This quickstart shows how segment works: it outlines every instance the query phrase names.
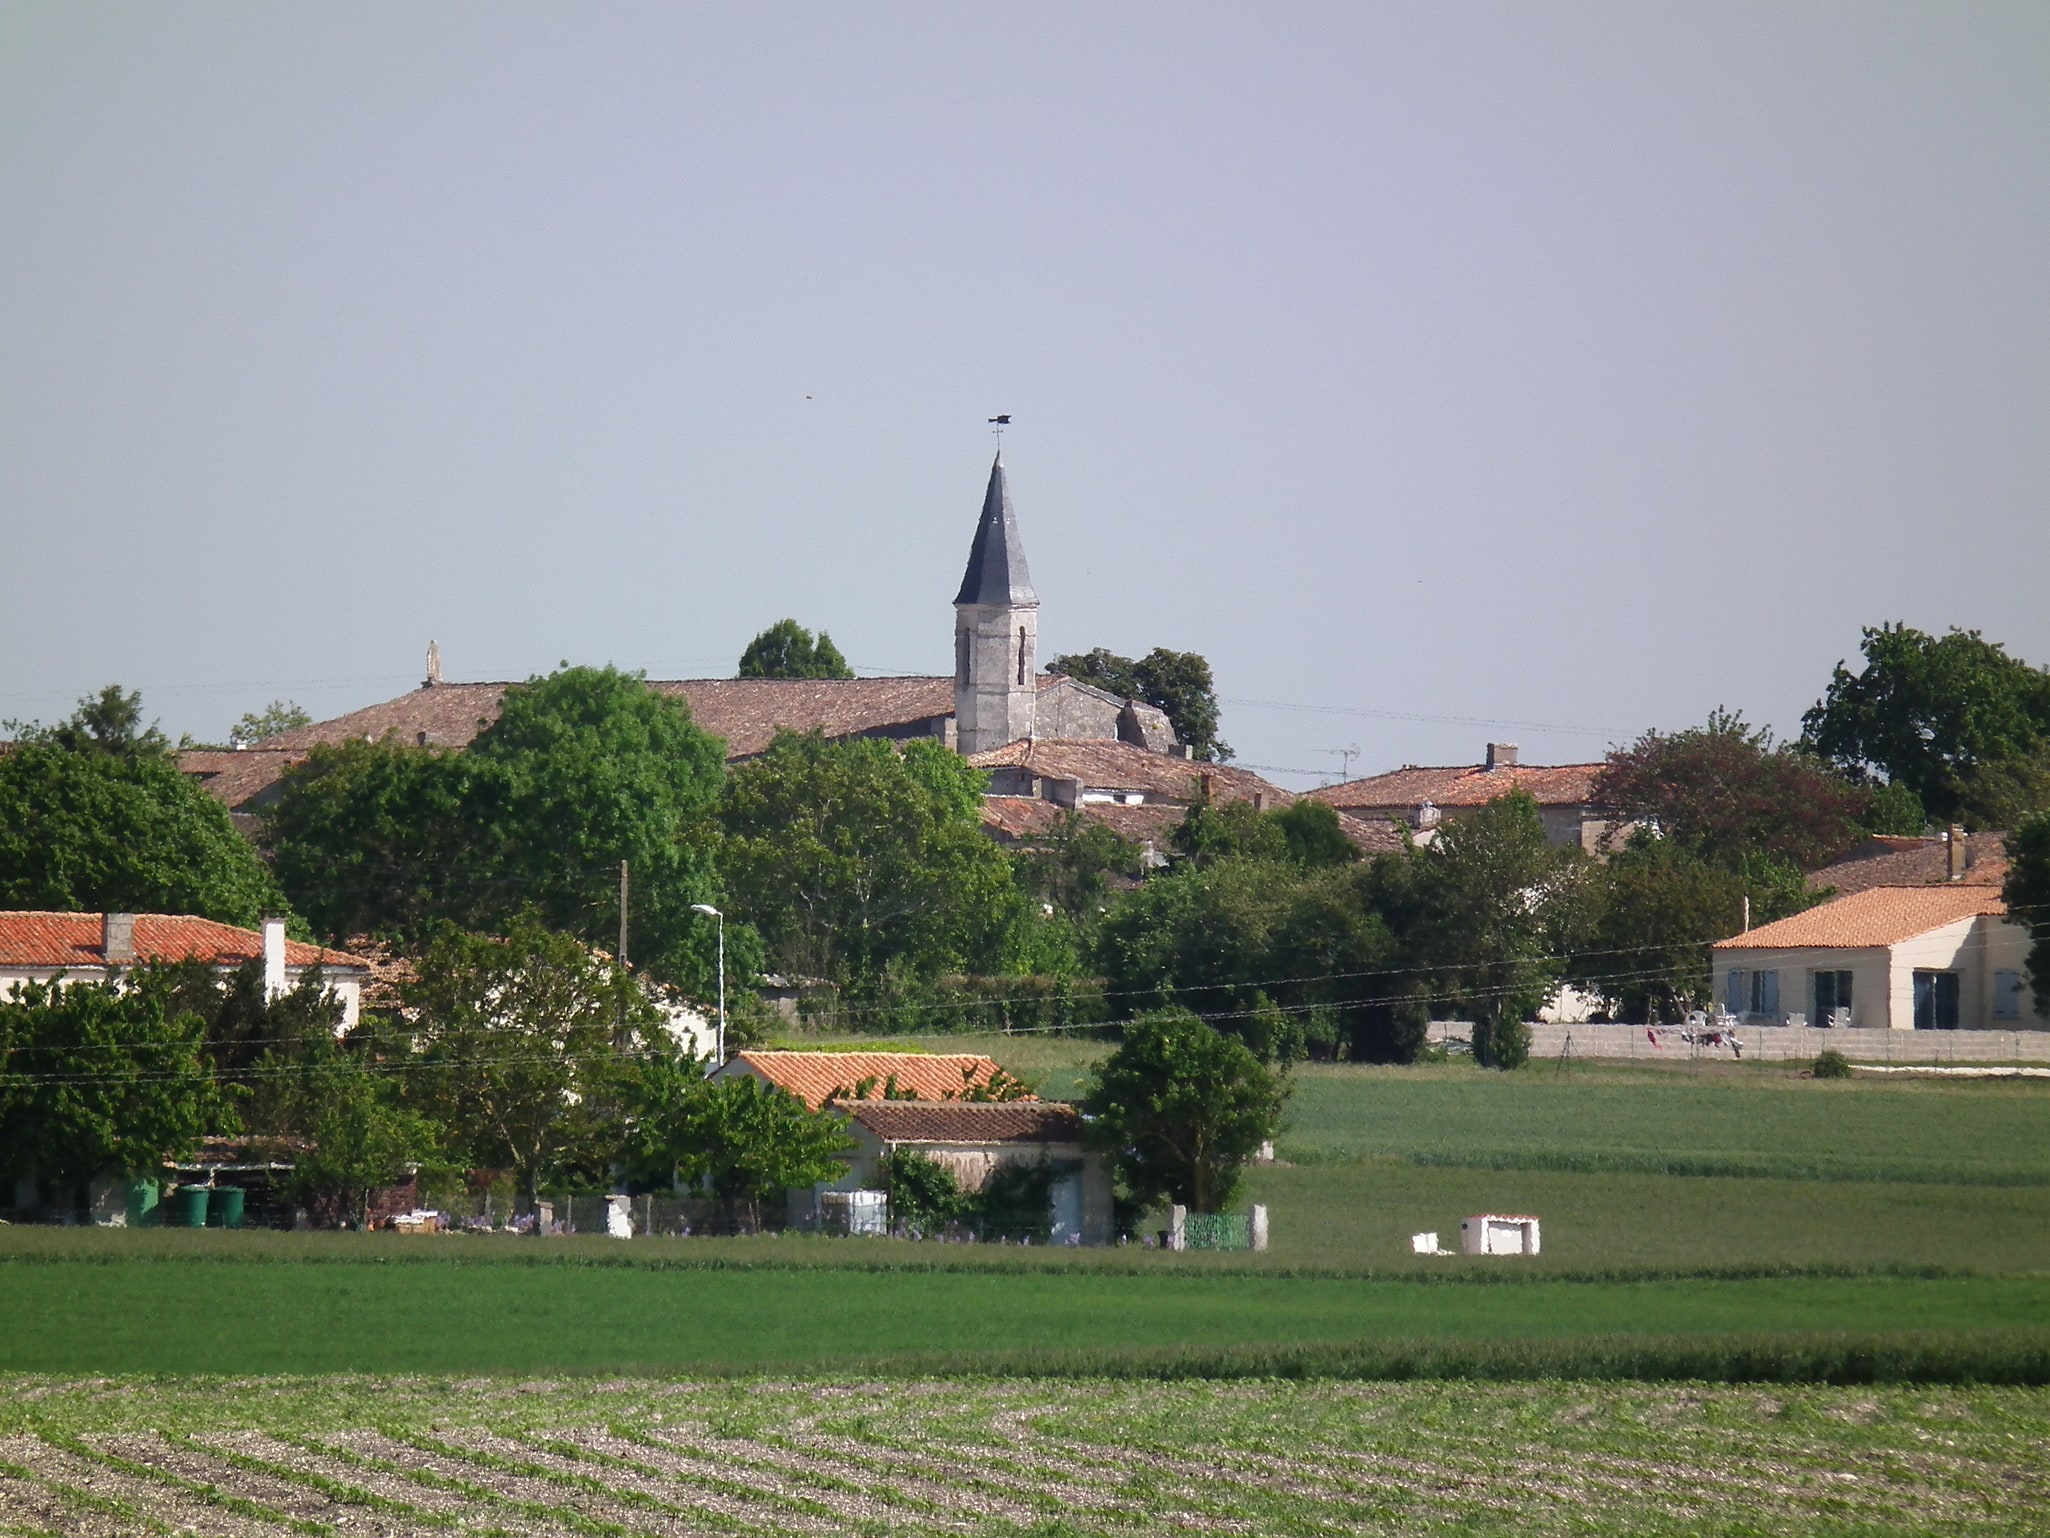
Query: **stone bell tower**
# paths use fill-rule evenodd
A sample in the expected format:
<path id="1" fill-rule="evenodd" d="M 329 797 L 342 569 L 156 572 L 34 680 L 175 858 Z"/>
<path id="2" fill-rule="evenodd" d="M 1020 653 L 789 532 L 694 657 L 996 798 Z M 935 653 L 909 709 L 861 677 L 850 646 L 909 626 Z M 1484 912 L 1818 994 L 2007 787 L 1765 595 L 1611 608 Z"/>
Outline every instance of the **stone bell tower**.
<path id="1" fill-rule="evenodd" d="M 1037 598 L 1033 590 L 999 453 L 993 466 L 961 589 L 955 601 L 955 689 L 956 747 L 965 756 L 1033 736 L 1037 695 Z"/>

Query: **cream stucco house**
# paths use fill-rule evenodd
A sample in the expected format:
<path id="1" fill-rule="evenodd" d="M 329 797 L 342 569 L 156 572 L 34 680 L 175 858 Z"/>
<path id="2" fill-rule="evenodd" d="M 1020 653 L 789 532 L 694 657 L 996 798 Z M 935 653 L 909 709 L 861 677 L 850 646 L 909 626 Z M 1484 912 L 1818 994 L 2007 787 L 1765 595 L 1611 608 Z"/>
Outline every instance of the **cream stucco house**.
<path id="1" fill-rule="evenodd" d="M 1892 1029 L 2050 1029 L 2050 1023 L 2035 1014 L 2023 972 L 2030 937 L 2022 926 L 2010 920 L 1996 887 L 1959 885 L 1869 887 L 1715 944 L 1712 950 L 1714 1000 L 1730 1014 L 1750 1023 Z"/>

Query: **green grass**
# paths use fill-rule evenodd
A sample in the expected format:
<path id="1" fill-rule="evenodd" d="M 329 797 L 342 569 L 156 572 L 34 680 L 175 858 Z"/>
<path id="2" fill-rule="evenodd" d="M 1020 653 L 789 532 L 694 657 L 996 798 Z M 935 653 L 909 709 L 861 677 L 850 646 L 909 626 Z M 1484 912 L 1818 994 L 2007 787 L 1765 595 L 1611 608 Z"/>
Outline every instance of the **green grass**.
<path id="1" fill-rule="evenodd" d="M 2038 1531 L 2049 1492 L 2050 1390 L 1990 1387 L 1651 1386 L 1626 1383 L 1206 1383 L 742 1378 L 724 1381 L 404 1377 L 260 1380 L 0 1380 L 0 1527 L 70 1531 L 644 1531 L 1103 1535 L 1205 1530 L 1290 1534 L 1450 1531 L 1479 1534 L 1983 1534 Z"/>
<path id="2" fill-rule="evenodd" d="M 56 1258 L 0 1263 L 0 1371 L 233 1372 L 825 1369 L 904 1358 L 966 1370 L 999 1356 L 1013 1366 L 1036 1353 L 1080 1353 L 1113 1363 L 1126 1353 L 1405 1341 L 1584 1341 L 1592 1337 L 1881 1336 L 1906 1332 L 2024 1331 L 2050 1325 L 2050 1277 L 1804 1275 L 1605 1281 L 1538 1279 L 1494 1286 L 1180 1266 L 1176 1256 L 1114 1272 L 1093 1264 L 1060 1269 L 857 1269 L 866 1252 L 912 1258 L 914 1246 L 758 1241 L 755 1264 L 722 1264 L 696 1240 L 607 1247 L 609 1241 L 423 1240 L 334 1242 L 297 1251 L 225 1234 L 181 1257 L 157 1234 L 122 1252 L 123 1235 L 100 1235 L 102 1264 Z M 835 1253 L 857 1265 L 775 1264 L 764 1252 L 773 1244 L 829 1261 Z"/>
<path id="3" fill-rule="evenodd" d="M 1777 1177 L 1835 1182 L 1870 1181 L 2050 1186 L 2050 1085 L 2030 1081 L 1922 1082 L 1816 1081 L 1765 1068 L 1696 1076 L 1653 1069 L 1529 1067 L 1508 1075 L 1455 1064 L 1395 1069 L 1312 1064 L 1299 1069 L 1277 1152 L 1293 1162 L 1338 1162 L 1391 1155 L 1419 1163 L 1486 1168 Z"/>
<path id="4" fill-rule="evenodd" d="M 1518 1269 L 1578 1274 L 1642 1268 L 1691 1270 L 1721 1267 L 1930 1267 L 1997 1272 L 2050 1272 L 2050 1188 L 1745 1179 L 1417 1166 L 1392 1159 L 1252 1169 L 1246 1183 L 1247 1198 L 1270 1206 L 1275 1261 L 1294 1266 L 1432 1272 L 1500 1265 L 1500 1261 L 1414 1257 L 1409 1235 L 1435 1229 L 1445 1247 L 1458 1248 L 1458 1220 L 1480 1212 L 1530 1212 L 1542 1217 L 1544 1253 Z"/>

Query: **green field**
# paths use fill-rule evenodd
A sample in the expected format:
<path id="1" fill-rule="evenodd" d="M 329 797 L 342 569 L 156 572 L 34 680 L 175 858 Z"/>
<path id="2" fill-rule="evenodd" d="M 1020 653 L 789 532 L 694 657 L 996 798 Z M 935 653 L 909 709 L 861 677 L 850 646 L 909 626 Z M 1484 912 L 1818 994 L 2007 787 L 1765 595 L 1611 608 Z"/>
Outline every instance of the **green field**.
<path id="1" fill-rule="evenodd" d="M 1368 1531 L 1492 1534 L 1987 1534 L 2038 1531 L 2050 1497 L 2041 1450 L 2050 1440 L 2050 1392 L 2003 1389 L 1660 1388 L 1585 1384 L 1074 1384 L 1029 1380 L 453 1380 L 418 1377 L 256 1381 L 22 1381 L 0 1405 L 0 1529 L 18 1533 L 407 1534 L 436 1532 L 1083 1535 L 1211 1531 L 1292 1534 Z"/>
<path id="2" fill-rule="evenodd" d="M 1250 1268 L 1181 1268 L 1166 1254 L 1130 1268 L 976 1265 L 947 1270 L 861 1265 L 865 1252 L 911 1250 L 887 1241 L 757 1241 L 703 1254 L 701 1240 L 651 1240 L 627 1248 L 608 1240 L 424 1239 L 205 1235 L 93 1235 L 95 1258 L 0 1263 L 0 1372 L 684 1371 L 910 1365 L 967 1371 L 1053 1352 L 1111 1366 L 1149 1351 L 1258 1347 L 1340 1349 L 1415 1338 L 1459 1342 L 1572 1341 L 1595 1337 L 1754 1337 L 2026 1331 L 2050 1321 L 2050 1276 L 1788 1276 L 1741 1279 L 1442 1281 L 1273 1274 Z M 770 1247 L 810 1252 L 779 1264 Z M 158 1258 L 123 1260 L 123 1248 Z"/>
<path id="3" fill-rule="evenodd" d="M 2040 1530 L 2050 1483 L 2050 1088 L 2033 1084 L 1815 1083 L 1778 1070 L 1530 1069 L 1506 1076 L 1448 1063 L 1407 1070 L 1301 1068 L 1277 1164 L 1249 1171 L 1247 1197 L 1270 1206 L 1275 1247 L 1257 1256 L 785 1238 L 640 1240 L 0 1229 L 0 1533 L 407 1534 L 446 1531 L 600 1534 L 1333 1532 L 1978 1534 Z M 1542 1216 L 1546 1252 L 1533 1260 L 1414 1256 L 1407 1236 L 1489 1209 Z M 1069 1040 L 946 1038 L 1068 1093 L 1102 1046 Z"/>

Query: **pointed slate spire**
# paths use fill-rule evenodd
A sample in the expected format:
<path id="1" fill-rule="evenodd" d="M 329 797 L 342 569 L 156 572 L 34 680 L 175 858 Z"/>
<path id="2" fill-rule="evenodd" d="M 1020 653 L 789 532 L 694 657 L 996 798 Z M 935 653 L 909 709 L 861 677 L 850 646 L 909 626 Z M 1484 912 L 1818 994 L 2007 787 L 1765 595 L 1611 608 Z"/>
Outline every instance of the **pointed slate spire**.
<path id="1" fill-rule="evenodd" d="M 980 518 L 956 605 L 985 605 L 1036 604 L 1000 454 L 994 462 Z"/>

